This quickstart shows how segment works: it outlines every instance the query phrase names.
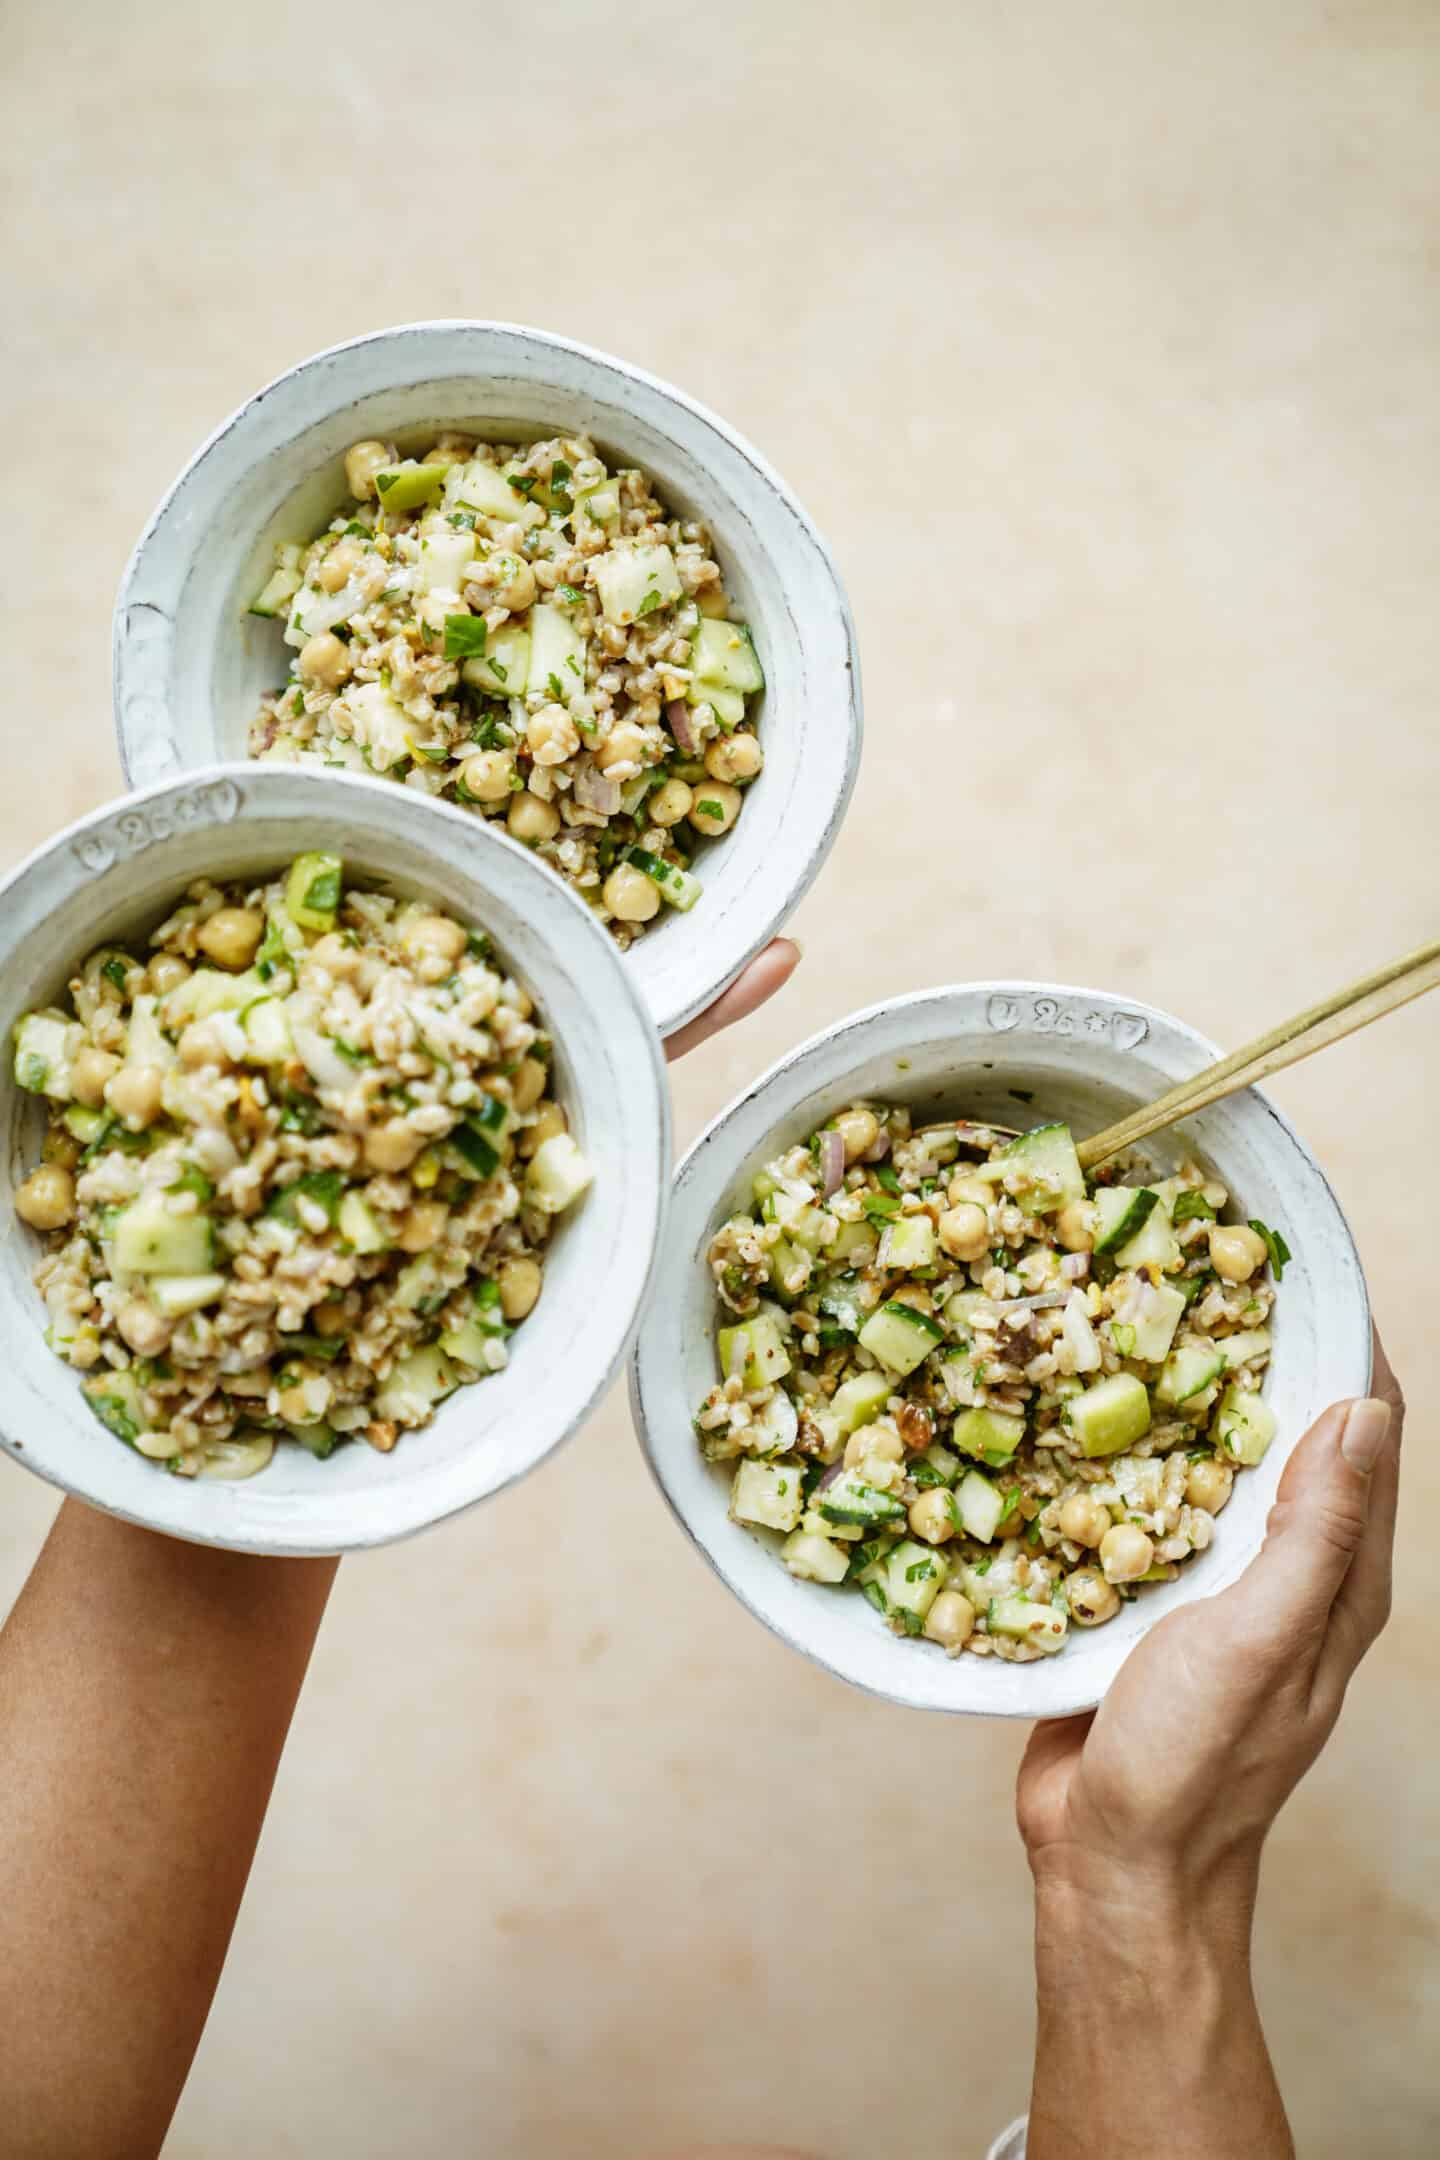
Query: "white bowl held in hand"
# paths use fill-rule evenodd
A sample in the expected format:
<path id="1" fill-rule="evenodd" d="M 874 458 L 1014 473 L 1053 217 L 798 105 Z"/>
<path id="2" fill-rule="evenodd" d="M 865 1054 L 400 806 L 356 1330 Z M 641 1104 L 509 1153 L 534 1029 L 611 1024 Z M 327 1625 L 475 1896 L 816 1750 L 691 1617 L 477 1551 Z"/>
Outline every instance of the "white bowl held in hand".
<path id="1" fill-rule="evenodd" d="M 0 1183 L 0 1325 L 7 1357 L 0 1440 L 13 1459 L 101 1508 L 174 1535 L 240 1550 L 284 1554 L 342 1551 L 394 1540 L 487 1497 L 535 1466 L 580 1425 L 623 1361 L 648 1283 L 664 1212 L 669 1160 L 668 1099 L 657 1037 L 618 951 L 582 903 L 514 842 L 455 811 L 384 783 L 248 765 L 214 769 L 149 790 L 79 821 L 18 867 L 0 891 L 4 946 L 0 980 L 0 1115 L 6 1140 Z M 172 910 L 191 881 L 268 876 L 312 848 L 340 854 L 352 881 L 429 901 L 488 931 L 504 964 L 529 991 L 554 1042 L 555 1091 L 594 1173 L 589 1191 L 560 1221 L 548 1248 L 541 1299 L 512 1338 L 509 1367 L 453 1394 L 424 1429 L 405 1432 L 389 1455 L 354 1442 L 322 1461 L 286 1445 L 260 1475 L 242 1484 L 171 1476 L 99 1425 L 81 1397 L 81 1375 L 45 1346 L 46 1310 L 30 1278 L 42 1244 L 14 1214 L 14 1188 L 38 1160 L 44 1110 L 13 1082 L 10 1046 L 16 1021 L 36 1005 L 66 1003 L 66 981 L 100 942 L 140 939 Z"/>
<path id="2" fill-rule="evenodd" d="M 818 872 L 836 836 L 858 765 L 862 710 L 853 627 L 839 576 L 819 536 L 783 482 L 747 443 L 677 390 L 614 358 L 536 331 L 493 323 L 430 322 L 391 328 L 313 356 L 261 391 L 228 420 L 185 468 L 144 531 L 122 581 L 114 623 L 114 698 L 122 761 L 133 786 L 243 755 L 261 694 L 284 683 L 289 657 L 275 625 L 245 612 L 272 565 L 274 543 L 311 537 L 343 504 L 345 448 L 361 438 L 382 437 L 412 448 L 448 425 L 493 440 L 533 440 L 558 431 L 588 431 L 608 461 L 640 465 L 672 510 L 707 522 L 733 603 L 751 627 L 767 680 L 755 712 L 766 761 L 732 833 L 702 847 L 695 861 L 705 892 L 689 914 L 665 910 L 626 961 L 662 1033 L 668 1035 L 708 1005 L 786 920 Z"/>
<path id="3" fill-rule="evenodd" d="M 1199 1070 L 1219 1053 L 1179 1020 L 1105 993 L 1039 984 L 989 983 L 925 991 L 849 1017 L 803 1045 L 754 1082 L 701 1136 L 678 1169 L 656 1277 L 661 1289 L 646 1313 L 631 1368 L 631 1408 L 654 1474 L 684 1528 L 735 1595 L 787 1642 L 846 1679 L 907 1706 L 1033 1718 L 1063 1715 L 1097 1704 L 1134 1644 L 1169 1611 L 1230 1584 L 1258 1550 L 1286 1457 L 1311 1422 L 1333 1400 L 1365 1394 L 1370 1376 L 1370 1320 L 1364 1280 L 1347 1225 L 1321 1170 L 1285 1119 L 1258 1090 L 1229 1098 L 1136 1152 L 1148 1163 L 1171 1166 L 1193 1153 L 1229 1187 L 1235 1209 L 1280 1228 L 1294 1253 L 1275 1298 L 1272 1356 L 1263 1390 L 1280 1424 L 1263 1463 L 1239 1474 L 1210 1549 L 1184 1562 L 1176 1582 L 1151 1586 L 1098 1629 L 1074 1629 L 1057 1657 L 1026 1664 L 945 1654 L 937 1645 L 894 1636 L 859 1593 L 801 1582 L 788 1575 L 774 1544 L 728 1520 L 729 1468 L 704 1462 L 692 1419 L 716 1379 L 716 1295 L 706 1256 L 711 1237 L 730 1215 L 751 1207 L 751 1178 L 764 1163 L 856 1098 L 903 1102 L 924 1116 L 956 1114 L 1018 1127 L 1062 1119 L 1083 1137 Z"/>

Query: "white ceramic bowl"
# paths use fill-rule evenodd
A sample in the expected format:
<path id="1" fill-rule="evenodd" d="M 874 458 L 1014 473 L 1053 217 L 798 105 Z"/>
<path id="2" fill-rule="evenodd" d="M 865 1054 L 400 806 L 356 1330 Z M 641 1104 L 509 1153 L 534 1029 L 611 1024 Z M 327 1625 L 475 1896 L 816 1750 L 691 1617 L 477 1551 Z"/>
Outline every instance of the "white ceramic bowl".
<path id="1" fill-rule="evenodd" d="M 492 323 L 430 322 L 388 329 L 315 355 L 270 384 L 227 420 L 181 474 L 144 531 L 122 581 L 114 623 L 114 699 L 122 760 L 132 786 L 245 754 L 246 734 L 261 694 L 284 682 L 289 658 L 276 627 L 244 612 L 267 572 L 276 540 L 309 538 L 342 504 L 344 449 L 361 437 L 397 438 L 410 448 L 444 424 L 496 439 L 533 439 L 561 428 L 589 430 L 603 454 L 642 466 L 674 509 L 707 520 L 738 612 L 751 624 L 768 680 L 759 711 L 767 762 L 732 836 L 702 848 L 703 901 L 687 916 L 667 910 L 627 961 L 661 1032 L 668 1035 L 708 1004 L 783 923 L 816 876 L 836 836 L 858 765 L 862 713 L 853 626 L 840 578 L 818 534 L 783 482 L 744 440 L 680 392 L 621 361 L 534 330 Z"/>
<path id="2" fill-rule="evenodd" d="M 1194 1031 L 1159 1011 L 1088 990 L 1024 983 L 987 983 L 926 991 L 851 1016 L 809 1041 L 764 1074 L 703 1133 L 678 1169 L 656 1277 L 663 1289 L 648 1308 L 631 1368 L 631 1408 L 654 1474 L 687 1533 L 737 1596 L 784 1640 L 844 1678 L 904 1705 L 979 1714 L 1050 1718 L 1095 1705 L 1139 1638 L 1169 1610 L 1228 1585 L 1255 1554 L 1287 1453 L 1312 1420 L 1331 1401 L 1364 1393 L 1370 1381 L 1370 1324 L 1365 1285 L 1347 1225 L 1323 1174 L 1284 1117 L 1256 1090 L 1216 1106 L 1140 1152 L 1162 1166 L 1195 1152 L 1227 1182 L 1241 1214 L 1281 1227 L 1293 1251 L 1274 1312 L 1274 1353 L 1265 1388 L 1281 1429 L 1262 1466 L 1239 1475 L 1212 1548 L 1096 1630 L 1075 1629 L 1055 1659 L 1020 1665 L 966 1656 L 950 1661 L 937 1646 L 894 1637 L 859 1596 L 791 1579 L 771 1545 L 727 1520 L 729 1476 L 702 1461 L 691 1419 L 715 1379 L 713 1288 L 704 1256 L 715 1229 L 750 1200 L 750 1179 L 763 1162 L 859 1095 L 1024 1125 L 1062 1117 L 1083 1136 L 1206 1065 L 1218 1052 Z"/>
<path id="3" fill-rule="evenodd" d="M 152 929 L 199 874 L 219 879 L 272 871 L 306 848 L 334 849 L 366 883 L 440 902 L 487 929 L 554 1033 L 556 1089 L 595 1172 L 592 1187 L 555 1230 L 541 1300 L 516 1337 L 508 1369 L 452 1396 L 428 1428 L 406 1435 L 388 1456 L 351 1444 L 322 1462 L 288 1446 L 254 1479 L 240 1483 L 175 1479 L 116 1440 L 85 1408 L 77 1374 L 44 1346 L 45 1311 L 29 1277 L 41 1243 L 13 1214 L 13 1189 L 38 1158 L 44 1110 L 12 1082 L 8 1049 L 0 1076 L 0 1334 L 6 1345 L 6 1385 L 0 1393 L 0 1441 L 15 1460 L 103 1509 L 187 1539 L 265 1553 L 335 1552 L 392 1541 L 487 1497 L 535 1466 L 581 1424 L 624 1358 L 647 1286 L 663 1217 L 669 1161 L 668 1099 L 656 1035 L 613 944 L 579 901 L 519 846 L 454 811 L 384 784 L 250 765 L 217 769 L 152 789 L 77 822 L 21 865 L 1 888 L 0 1042 L 26 1009 L 61 998 L 69 974 L 97 943 Z"/>

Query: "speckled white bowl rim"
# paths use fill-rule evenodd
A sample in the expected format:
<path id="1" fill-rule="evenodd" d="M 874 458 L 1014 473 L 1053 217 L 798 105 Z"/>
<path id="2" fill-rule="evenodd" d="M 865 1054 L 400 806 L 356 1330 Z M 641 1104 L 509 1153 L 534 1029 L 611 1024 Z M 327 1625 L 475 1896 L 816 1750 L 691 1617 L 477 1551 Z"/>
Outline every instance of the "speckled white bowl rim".
<path id="1" fill-rule="evenodd" d="M 687 394 L 643 370 L 585 345 L 517 324 L 437 319 L 396 326 L 335 345 L 284 371 L 227 417 L 189 461 L 147 522 L 122 578 L 113 623 L 113 697 L 120 757 L 131 786 L 243 754 L 231 714 L 217 713 L 216 655 L 221 637 L 248 635 L 243 599 L 263 578 L 261 536 L 293 538 L 279 506 L 295 489 L 268 486 L 263 475 L 327 420 L 337 425 L 354 403 L 463 378 L 564 393 L 602 440 L 625 418 L 716 482 L 711 499 L 696 491 L 735 593 L 755 626 L 770 680 L 761 718 L 768 763 L 732 836 L 704 846 L 697 867 L 707 887 L 699 907 L 683 917 L 668 909 L 628 957 L 661 1034 L 671 1034 L 711 1003 L 786 921 L 815 880 L 837 836 L 858 770 L 863 725 L 859 665 L 850 606 L 830 551 L 786 483 L 743 437 Z M 205 562 L 207 536 L 229 518 L 224 560 Z M 637 451 L 637 462 L 657 470 L 656 457 Z M 176 629 L 202 615 L 194 634 Z"/>
<path id="2" fill-rule="evenodd" d="M 701 1134 L 679 1165 L 656 1278 L 661 1287 L 646 1311 L 629 1371 L 632 1417 L 652 1473 L 686 1535 L 736 1596 L 781 1639 L 835 1675 L 904 1706 L 978 1715 L 1041 1718 L 1080 1712 L 1098 1703 L 1131 1650 L 1167 1612 L 1232 1583 L 1258 1550 L 1283 1464 L 1307 1425 L 1331 1401 L 1366 1393 L 1372 1368 L 1369 1302 L 1358 1256 L 1335 1194 L 1308 1149 L 1276 1106 L 1253 1088 L 1186 1123 L 1184 1133 L 1224 1178 L 1226 1136 L 1240 1136 L 1286 1197 L 1266 1220 L 1283 1219 L 1294 1251 L 1273 1314 L 1275 1351 L 1265 1390 L 1290 1409 L 1263 1465 L 1240 1475 L 1211 1549 L 1097 1630 L 1072 1629 L 1064 1653 L 1037 1664 L 944 1655 L 936 1646 L 894 1638 L 860 1598 L 790 1579 L 770 1545 L 727 1520 L 728 1477 L 702 1462 L 690 1420 L 714 1377 L 714 1302 L 704 1253 L 716 1227 L 749 1199 L 749 1176 L 781 1145 L 791 1145 L 859 1091 L 877 1095 L 875 1061 L 894 1063 L 925 1042 L 945 1046 L 955 1068 L 975 1072 L 986 1062 L 963 1044 L 992 1053 L 995 1079 L 924 1084 L 914 1067 L 895 1077 L 894 1093 L 939 1102 L 956 1114 L 986 1088 L 996 1100 L 986 1113 L 1000 1118 L 1006 1079 L 1042 1081 L 1049 1067 L 1078 1066 L 1087 1044 L 1092 1073 L 1051 1077 L 1048 1092 L 1006 1123 L 1038 1122 L 1048 1108 L 1079 1121 L 1079 1100 L 1096 1085 L 1109 1086 L 1112 1101 L 1079 1129 L 1096 1131 L 1123 1102 L 1142 1103 L 1220 1055 L 1197 1031 L 1155 1008 L 1102 991 L 1000 979 L 925 990 L 850 1015 L 800 1045 L 753 1081 Z M 1140 1151 L 1177 1160 L 1186 1148 L 1171 1135 Z M 850 1077 L 869 1065 L 870 1088 L 852 1089 Z M 1238 1195 L 1247 1212 L 1264 1212 L 1249 1188 Z"/>
<path id="3" fill-rule="evenodd" d="M 0 1443 L 15 1462 L 107 1512 L 193 1542 L 268 1554 L 330 1553 L 389 1543 L 492 1496 L 536 1467 L 582 1424 L 620 1369 L 651 1281 L 666 1207 L 670 1151 L 669 1101 L 658 1037 L 611 940 L 569 889 L 502 833 L 478 833 L 463 813 L 375 781 L 246 764 L 217 767 L 148 789 L 82 817 L 20 863 L 0 886 L 0 1037 L 6 1046 L 0 1089 L 0 1315 L 9 1369 L 0 1400 Z M 44 1346 L 44 1307 L 29 1278 L 41 1244 L 14 1216 L 13 1187 L 36 1161 L 43 1113 L 13 1082 L 8 1044 L 17 1014 L 62 988 L 68 972 L 102 937 L 130 929 L 125 910 L 152 926 L 219 849 L 235 849 L 234 871 L 277 865 L 301 846 L 340 844 L 360 873 L 452 904 L 489 928 L 554 1032 L 557 1090 L 597 1171 L 590 1190 L 557 1227 L 540 1304 L 514 1338 L 510 1368 L 452 1396 L 425 1430 L 405 1434 L 386 1457 L 356 1442 L 322 1463 L 288 1447 L 257 1478 L 237 1483 L 175 1479 L 113 1438 L 83 1406 L 79 1375 Z"/>

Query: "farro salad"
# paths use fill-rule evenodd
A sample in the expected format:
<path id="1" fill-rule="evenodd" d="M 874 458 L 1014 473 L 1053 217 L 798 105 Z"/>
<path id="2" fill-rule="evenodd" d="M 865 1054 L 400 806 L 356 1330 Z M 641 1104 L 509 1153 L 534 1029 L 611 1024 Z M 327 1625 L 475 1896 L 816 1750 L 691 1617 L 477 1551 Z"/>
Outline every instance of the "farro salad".
<path id="1" fill-rule="evenodd" d="M 340 857 L 306 852 L 271 882 L 194 885 L 140 951 L 108 944 L 89 954 L 68 986 L 70 1005 L 27 1013 L 15 1031 L 14 1078 L 47 1101 L 49 1122 L 40 1163 L 17 1189 L 16 1212 L 50 1241 L 34 1275 L 49 1314 L 48 1345 L 81 1372 L 88 1406 L 117 1437 L 178 1475 L 243 1479 L 267 1466 L 280 1439 L 322 1458 L 353 1438 L 386 1453 L 456 1388 L 505 1367 L 508 1336 L 536 1305 L 552 1222 L 588 1185 L 591 1173 L 550 1090 L 549 1044 L 528 995 L 505 971 L 484 933 L 430 906 L 347 885 Z"/>
<path id="2" fill-rule="evenodd" d="M 727 1221 L 708 1251 L 725 1322 L 717 1336 L 721 1376 L 695 1421 L 706 1458 L 735 1465 L 730 1510 L 734 1522 L 784 1536 L 778 1553 L 794 1576 L 824 1585 L 856 1585 L 895 1633 L 1020 1662 L 1063 1650 L 1070 1625 L 1102 1626 L 1145 1584 L 1174 1578 L 1188 1557 L 1210 1545 L 1237 1471 L 1263 1460 L 1276 1420 L 1258 1391 L 1272 1343 L 1267 1323 L 1289 1249 L 1266 1225 L 1223 1222 L 1227 1189 L 1194 1163 L 1161 1179 L 1109 1164 L 1087 1185 L 1068 1127 L 1055 1122 L 1021 1133 L 950 1118 L 913 1131 L 907 1110 L 857 1102 L 754 1177 L 755 1212 Z"/>
<path id="3" fill-rule="evenodd" d="M 591 904 L 624 947 L 668 904 L 688 911 L 702 891 L 691 864 L 696 842 L 728 832 L 764 759 L 745 707 L 764 682 L 749 630 L 734 620 L 705 526 L 670 515 L 640 469 L 608 470 L 585 435 L 555 437 L 530 445 L 487 444 L 446 432 L 421 457 L 401 457 L 394 443 L 356 442 L 344 458 L 351 503 L 308 545 L 284 544 L 251 613 L 280 619 L 295 653 L 287 686 L 265 701 L 251 729 L 251 755 L 380 773 L 468 807 L 531 846 Z"/>

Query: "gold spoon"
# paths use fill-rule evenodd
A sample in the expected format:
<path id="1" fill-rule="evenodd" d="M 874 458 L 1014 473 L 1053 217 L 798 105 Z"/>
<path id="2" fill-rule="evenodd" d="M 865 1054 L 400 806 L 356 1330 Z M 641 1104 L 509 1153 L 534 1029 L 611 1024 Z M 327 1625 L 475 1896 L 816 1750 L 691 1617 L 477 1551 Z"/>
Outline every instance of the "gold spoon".
<path id="1" fill-rule="evenodd" d="M 1357 981 L 1164 1093 L 1160 1098 L 1077 1145 L 1080 1163 L 1087 1171 L 1108 1158 L 1188 1116 L 1307 1057 L 1380 1018 L 1440 984 L 1440 941 L 1436 941 Z"/>

